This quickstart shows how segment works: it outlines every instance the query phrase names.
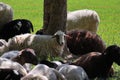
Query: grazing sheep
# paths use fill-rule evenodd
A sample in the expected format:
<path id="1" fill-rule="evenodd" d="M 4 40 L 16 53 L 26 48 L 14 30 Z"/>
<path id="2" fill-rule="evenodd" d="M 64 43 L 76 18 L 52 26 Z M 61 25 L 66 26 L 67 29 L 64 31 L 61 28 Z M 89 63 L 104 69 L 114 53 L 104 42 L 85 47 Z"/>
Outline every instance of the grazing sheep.
<path id="1" fill-rule="evenodd" d="M 67 34 L 69 37 L 65 38 L 67 39 L 67 46 L 72 54 L 76 55 L 80 55 L 85 54 L 91 52 L 95 51 L 93 52 L 99 52 L 103 53 L 106 48 L 106 46 L 104 42 L 101 38 L 100 36 L 95 33 L 89 32 L 91 31 L 83 30 L 70 30 L 72 31 L 68 31 Z"/>
<path id="2" fill-rule="evenodd" d="M 15 19 L 17 20 L 13 20 L 9 22 L 4 25 L 0 32 L 0 38 L 5 39 L 7 41 L 9 40 L 7 39 L 14 37 L 16 35 L 24 34 L 27 33 L 31 33 L 31 29 L 33 33 L 34 29 L 33 31 L 33 26 L 31 22 L 32 21 L 30 21 L 26 19 Z"/>
<path id="3" fill-rule="evenodd" d="M 67 22 L 66 26 L 67 30 L 78 29 L 83 29 L 88 30 L 92 32 L 95 32 L 96 33 L 98 28 L 99 22 L 100 24 L 100 20 L 99 16 L 96 11 L 92 10 L 84 9 L 82 10 L 77 10 L 72 12 L 68 12 L 67 17 Z"/>
<path id="4" fill-rule="evenodd" d="M 1 2 L 0 3 L 0 31 L 3 27 L 3 25 L 9 22 L 13 19 L 13 10 L 11 6 L 5 3 Z"/>
<path id="5" fill-rule="evenodd" d="M 26 48 L 30 48 L 34 50 L 39 59 L 40 60 L 44 59 L 43 60 L 49 57 L 51 58 L 49 59 L 52 59 L 57 56 L 61 56 L 62 54 L 65 43 L 65 41 L 64 36 L 65 36 L 64 32 L 60 31 L 57 31 L 53 36 L 51 35 L 41 35 L 29 34 L 25 34 L 19 35 L 14 37 L 9 40 L 7 45 L 4 50 L 7 50 L 0 53 L 3 54 L 1 53 L 9 51 L 14 50 L 20 50 Z"/>
<path id="6" fill-rule="evenodd" d="M 27 72 L 24 68 L 23 66 L 18 63 L 5 58 L 0 58 L 0 69 L 12 69 L 17 71 L 24 76 L 28 73 Z"/>
<path id="7" fill-rule="evenodd" d="M 108 75 L 112 73 L 108 73 L 113 69 L 111 68 L 113 63 L 114 62 L 118 64 L 119 66 L 120 64 L 120 47 L 119 47 L 116 45 L 112 45 L 108 47 L 107 48 L 104 52 L 105 53 L 93 52 L 89 53 L 81 56 L 72 63 L 74 65 L 80 66 L 83 67 L 83 68 L 86 72 L 87 73 L 89 78 L 96 78 L 96 77 L 105 79 L 110 76 Z"/>
<path id="8" fill-rule="evenodd" d="M 10 59 L 13 61 L 20 63 L 22 65 L 24 65 L 26 63 L 30 63 L 36 65 L 38 62 L 37 57 L 33 49 L 28 48 L 24 49 L 23 49 L 20 51 L 15 50 L 17 51 L 10 51 L 5 53 L 0 57 Z"/>
<path id="9" fill-rule="evenodd" d="M 66 80 L 65 77 L 56 70 L 52 68 L 50 68 L 47 66 L 43 64 L 39 64 L 37 65 L 25 76 L 20 80 L 34 80 L 32 79 L 37 80 Z"/>
<path id="10" fill-rule="evenodd" d="M 93 10 L 84 9 L 82 10 L 78 10 L 70 12 L 67 13 L 67 24 L 66 25 L 67 31 L 74 29 L 84 29 L 89 31 L 94 32 L 96 33 L 98 29 L 98 26 L 100 22 L 100 20 L 99 16 L 97 12 Z M 45 30 L 46 29 L 41 29 L 37 31 L 36 34 L 43 34 Z"/>
<path id="11" fill-rule="evenodd" d="M 0 69 L 0 80 L 19 80 L 24 76 L 22 75 L 16 71 L 12 69 Z"/>
<path id="12" fill-rule="evenodd" d="M 61 65 L 56 68 L 59 72 L 65 76 L 67 80 L 89 80 L 89 79 L 86 73 L 83 68 L 79 66 L 71 65 L 70 65 L 65 64 Z"/>

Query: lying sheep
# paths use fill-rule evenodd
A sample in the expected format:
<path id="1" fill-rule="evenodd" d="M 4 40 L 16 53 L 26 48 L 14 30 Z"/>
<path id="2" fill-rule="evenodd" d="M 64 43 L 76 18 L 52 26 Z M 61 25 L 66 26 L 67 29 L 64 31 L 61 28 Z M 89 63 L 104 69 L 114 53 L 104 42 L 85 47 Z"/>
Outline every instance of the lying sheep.
<path id="1" fill-rule="evenodd" d="M 61 65 L 56 68 L 59 72 L 65 76 L 67 80 L 89 80 L 89 79 L 86 73 L 83 68 L 78 66 L 72 65 L 62 64 L 64 65 Z"/>
<path id="2" fill-rule="evenodd" d="M 23 75 L 12 69 L 0 69 L 0 80 L 20 80 L 23 76 Z"/>
<path id="3" fill-rule="evenodd" d="M 28 73 L 27 72 L 24 68 L 23 66 L 18 63 L 5 58 L 0 58 L 0 69 L 12 69 L 17 71 L 24 76 Z"/>
<path id="4" fill-rule="evenodd" d="M 83 68 L 86 72 L 87 73 L 89 78 L 96 78 L 96 77 L 105 79 L 109 77 L 109 74 L 112 74 L 109 72 L 113 69 L 111 68 L 114 61 L 116 63 L 119 65 L 120 65 L 120 47 L 116 45 L 112 45 L 108 47 L 107 48 L 104 52 L 105 53 L 93 52 L 89 53 L 81 56 L 72 63 L 70 64 L 79 66 L 83 67 Z"/>
<path id="5" fill-rule="evenodd" d="M 34 31 L 33 26 L 31 21 L 26 19 L 15 19 L 17 20 L 13 20 L 9 22 L 4 25 L 3 26 L 3 27 L 0 32 L 0 38 L 2 39 L 6 39 L 4 40 L 8 41 L 8 39 L 14 37 L 16 35 L 24 34 L 27 33 L 31 33 L 31 30 L 33 32 Z"/>
<path id="6" fill-rule="evenodd" d="M 82 10 L 77 10 L 72 12 L 68 12 L 67 17 L 67 22 L 66 26 L 67 30 L 78 29 L 83 29 L 88 30 L 92 32 L 95 32 L 96 33 L 98 29 L 98 26 L 100 22 L 100 20 L 99 16 L 97 12 L 93 10 L 84 9 Z"/>
<path id="7" fill-rule="evenodd" d="M 3 27 L 3 25 L 9 22 L 13 19 L 13 10 L 11 6 L 5 3 L 1 2 L 0 3 L 0 31 Z"/>
<path id="8" fill-rule="evenodd" d="M 65 43 L 65 41 L 64 36 L 65 36 L 64 32 L 60 31 L 57 31 L 53 36 L 51 35 L 42 35 L 28 34 L 24 34 L 16 36 L 12 38 L 8 41 L 8 45 L 3 49 L 5 50 L 7 50 L 0 53 L 3 54 L 3 52 L 5 52 L 13 50 L 20 50 L 26 48 L 30 48 L 34 50 L 39 59 L 40 60 L 45 59 L 49 57 L 50 57 L 50 59 L 54 58 L 54 57 L 62 55 L 63 50 Z"/>
<path id="9" fill-rule="evenodd" d="M 67 42 L 67 46 L 72 54 L 77 55 L 81 55 L 91 52 L 95 51 L 93 52 L 99 52 L 103 53 L 106 48 L 106 44 L 105 43 L 98 34 L 90 32 L 91 31 L 83 30 L 71 30 L 67 32 L 68 37 L 66 37 Z"/>
<path id="10" fill-rule="evenodd" d="M 19 63 L 22 65 L 24 65 L 26 63 L 30 63 L 36 65 L 38 62 L 37 57 L 33 49 L 27 48 L 25 49 L 20 50 L 22 51 L 19 51 L 15 50 L 17 51 L 12 51 L 6 52 L 0 57 L 5 58 L 6 58 Z"/>
<path id="11" fill-rule="evenodd" d="M 56 70 L 52 68 L 50 68 L 47 66 L 43 64 L 39 64 L 37 65 L 25 76 L 20 80 L 34 80 L 32 79 L 37 80 L 66 80 L 65 77 Z"/>

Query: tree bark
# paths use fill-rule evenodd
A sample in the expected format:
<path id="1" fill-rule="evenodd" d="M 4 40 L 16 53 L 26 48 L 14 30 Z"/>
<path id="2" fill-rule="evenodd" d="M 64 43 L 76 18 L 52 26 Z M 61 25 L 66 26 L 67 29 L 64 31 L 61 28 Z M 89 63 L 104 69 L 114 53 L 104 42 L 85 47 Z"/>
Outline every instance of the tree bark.
<path id="1" fill-rule="evenodd" d="M 56 31 L 60 30 L 64 32 L 66 32 L 66 26 L 67 12 L 67 1 L 65 0 L 44 0 L 44 23 L 43 27 L 44 31 L 44 34 L 48 34 L 53 35 Z"/>

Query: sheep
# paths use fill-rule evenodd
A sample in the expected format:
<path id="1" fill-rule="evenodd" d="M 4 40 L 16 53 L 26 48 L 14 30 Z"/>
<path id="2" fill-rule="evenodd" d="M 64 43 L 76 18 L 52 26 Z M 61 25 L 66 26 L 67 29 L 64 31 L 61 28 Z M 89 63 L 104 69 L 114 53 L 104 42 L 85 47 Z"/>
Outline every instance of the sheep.
<path id="1" fill-rule="evenodd" d="M 95 51 L 93 52 L 99 52 L 103 53 L 106 48 L 106 44 L 105 43 L 99 35 L 95 33 L 93 33 L 87 30 L 69 30 L 71 31 L 67 31 L 66 35 L 69 35 L 66 37 L 67 45 L 67 46 L 70 52 L 75 55 L 79 56 L 87 53 Z"/>
<path id="2" fill-rule="evenodd" d="M 0 31 L 3 27 L 3 25 L 11 21 L 12 21 L 13 17 L 13 9 L 10 5 L 3 2 L 0 2 Z"/>
<path id="3" fill-rule="evenodd" d="M 120 65 L 120 47 L 116 45 L 110 45 L 112 46 L 108 46 L 104 52 L 104 53 L 95 52 L 91 52 L 81 56 L 70 64 L 75 65 L 83 67 L 83 68 L 86 72 L 88 75 L 88 77 L 92 79 L 98 77 L 98 78 L 102 78 L 105 79 L 109 77 L 109 74 L 111 74 L 110 71 L 112 70 L 112 66 L 113 62 L 118 63 L 116 64 Z"/>
<path id="4" fill-rule="evenodd" d="M 34 31 L 33 26 L 31 21 L 26 19 L 17 19 L 13 20 L 9 22 L 4 25 L 3 26 L 3 27 L 0 32 L 0 38 L 2 39 L 6 39 L 4 40 L 8 41 L 8 39 L 14 37 L 16 35 L 24 34 L 27 33 L 31 33 L 31 30 L 33 32 Z"/>
<path id="5" fill-rule="evenodd" d="M 7 46 L 2 50 L 7 50 L 0 53 L 3 54 L 5 52 L 12 50 L 20 50 L 26 48 L 30 48 L 34 50 L 39 59 L 39 60 L 43 60 L 48 58 L 49 56 L 51 60 L 52 59 L 57 56 L 61 56 L 62 54 L 65 43 L 65 39 L 64 36 L 65 36 L 64 32 L 60 31 L 58 31 L 53 35 L 42 35 L 28 34 L 30 33 L 18 35 L 10 39 L 9 40 Z"/>
<path id="6" fill-rule="evenodd" d="M 0 79 L 3 80 L 20 80 L 23 76 L 23 75 L 12 69 L 0 69 Z"/>
<path id="7" fill-rule="evenodd" d="M 88 30 L 95 33 L 97 32 L 99 23 L 100 23 L 100 19 L 98 13 L 97 12 L 93 10 L 84 9 L 82 10 L 77 10 L 72 12 L 68 12 L 67 17 L 67 22 L 66 27 L 68 31 L 74 29 L 83 29 Z"/>
<path id="8" fill-rule="evenodd" d="M 67 80 L 89 80 L 87 73 L 86 73 L 82 67 L 73 65 L 64 64 L 62 65 L 61 65 L 56 68 L 59 72 L 65 76 Z"/>
<path id="9" fill-rule="evenodd" d="M 1 58 L 0 56 L 0 69 L 12 69 L 17 71 L 24 76 L 27 75 L 27 71 L 25 70 L 23 66 L 18 63 L 5 58 Z"/>
<path id="10" fill-rule="evenodd" d="M 47 66 L 43 64 L 39 64 L 35 66 L 27 75 L 20 79 L 23 80 L 34 80 L 32 79 L 37 80 L 66 80 L 66 78 L 56 70 L 52 68 L 50 68 Z"/>
<path id="11" fill-rule="evenodd" d="M 30 63 L 35 65 L 39 62 L 38 61 L 37 57 L 33 49 L 28 48 L 24 48 L 26 49 L 23 49 L 19 51 L 17 50 L 5 52 L 3 55 L 0 56 L 3 58 L 11 59 L 13 61 L 20 63 L 22 65 L 24 65 L 26 63 Z"/>

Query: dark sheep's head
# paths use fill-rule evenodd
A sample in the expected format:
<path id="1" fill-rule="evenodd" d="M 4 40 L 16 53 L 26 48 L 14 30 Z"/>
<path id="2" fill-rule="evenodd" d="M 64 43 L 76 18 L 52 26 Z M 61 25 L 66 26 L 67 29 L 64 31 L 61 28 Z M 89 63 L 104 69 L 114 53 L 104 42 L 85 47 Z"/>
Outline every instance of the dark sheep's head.
<path id="1" fill-rule="evenodd" d="M 113 61 L 119 65 L 120 65 L 120 47 L 116 45 L 112 45 L 108 47 L 105 51 L 106 55 L 110 56 L 110 57 Z"/>
<path id="2" fill-rule="evenodd" d="M 19 55 L 21 59 L 22 58 L 23 59 L 25 63 L 30 63 L 35 65 L 39 62 L 38 61 L 37 57 L 33 49 L 27 48 L 22 50 L 21 50 Z"/>

